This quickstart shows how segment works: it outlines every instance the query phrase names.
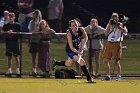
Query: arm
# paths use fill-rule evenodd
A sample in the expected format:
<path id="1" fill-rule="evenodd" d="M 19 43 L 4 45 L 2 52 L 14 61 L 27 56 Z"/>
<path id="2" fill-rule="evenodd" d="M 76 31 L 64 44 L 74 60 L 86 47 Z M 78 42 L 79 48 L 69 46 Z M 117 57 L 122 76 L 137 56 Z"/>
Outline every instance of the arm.
<path id="1" fill-rule="evenodd" d="M 49 27 L 47 27 L 45 31 L 42 32 L 41 30 L 41 33 L 48 34 L 48 33 L 51 34 L 55 34 L 56 33 L 55 30 L 54 30 Z"/>
<path id="2" fill-rule="evenodd" d="M 107 36 L 109 34 L 110 30 L 110 25 L 108 23 L 105 30 L 105 36 Z"/>
<path id="3" fill-rule="evenodd" d="M 7 30 L 6 27 L 7 29 L 6 25 L 3 25 L 1 33 L 7 33 Z"/>
<path id="4" fill-rule="evenodd" d="M 31 20 L 28 25 L 28 28 L 29 32 L 33 32 L 31 30 Z"/>
<path id="5" fill-rule="evenodd" d="M 83 34 L 83 38 L 81 42 L 82 42 L 82 50 L 84 50 L 85 49 L 88 38 L 87 34 L 84 28 L 82 27 L 80 27 L 80 31 L 81 30 Z"/>
<path id="6" fill-rule="evenodd" d="M 95 30 L 95 33 L 97 33 L 97 35 L 101 35 L 105 34 L 105 29 L 103 27 L 99 26 L 98 29 L 100 29 L 96 32 Z"/>
<path id="7" fill-rule="evenodd" d="M 85 30 L 87 34 L 91 34 L 91 31 L 90 26 L 89 24 L 86 28 L 85 26 Z"/>
<path id="8" fill-rule="evenodd" d="M 54 33 L 56 33 L 54 29 L 49 28 L 50 33 L 56 34 Z"/>
<path id="9" fill-rule="evenodd" d="M 129 33 L 128 32 L 127 28 L 124 26 L 125 27 L 120 26 L 117 28 L 121 29 L 119 30 L 125 34 Z"/>
<path id="10" fill-rule="evenodd" d="M 17 33 L 12 30 L 7 31 L 4 29 L 2 29 L 1 33 L 4 34 L 5 33 L 10 34 L 12 34 Z"/>

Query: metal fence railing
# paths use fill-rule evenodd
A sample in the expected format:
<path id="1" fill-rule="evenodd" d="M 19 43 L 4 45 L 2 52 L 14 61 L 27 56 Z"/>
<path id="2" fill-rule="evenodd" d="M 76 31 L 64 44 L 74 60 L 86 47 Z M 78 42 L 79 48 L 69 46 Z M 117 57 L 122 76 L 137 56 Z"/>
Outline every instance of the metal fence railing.
<path id="1" fill-rule="evenodd" d="M 139 35 L 137 34 L 129 34 L 128 38 L 125 39 L 123 44 L 125 44 L 126 45 L 128 49 L 124 50 L 123 56 L 121 60 L 122 70 L 122 74 L 125 76 L 140 76 L 140 71 L 139 73 L 140 67 L 139 69 L 140 64 L 139 62 L 140 58 L 140 54 L 139 56 L 140 50 L 140 46 L 139 41 L 140 39 L 138 39 Z M 30 75 L 30 74 L 32 70 L 31 54 L 29 52 L 29 39 L 32 34 L 30 33 L 17 33 L 18 37 L 19 35 L 19 39 L 20 53 L 21 53 L 20 58 L 20 72 L 21 72 L 19 76 Z M 66 33 L 58 33 L 60 34 L 53 35 L 51 41 L 50 47 L 51 51 L 51 60 L 53 60 L 55 58 L 59 60 L 66 60 L 67 58 L 67 56 L 65 52 L 66 38 Z M 0 75 L 5 75 L 6 71 L 7 71 L 8 67 L 6 60 L 5 52 L 6 50 L 5 41 L 4 41 L 7 35 L 1 34 L 0 35 Z M 12 63 L 13 75 L 16 75 L 16 63 L 14 57 L 12 59 Z M 101 62 L 100 72 L 103 76 L 104 75 L 104 71 L 103 60 L 101 57 Z M 88 66 L 88 61 L 90 61 L 90 57 L 89 52 L 91 51 L 87 51 L 86 55 L 84 56 Z M 136 36 L 136 39 L 134 39 L 130 38 L 134 35 Z M 37 69 L 39 74 L 42 74 L 41 73 L 40 69 Z M 40 37 L 47 38 L 47 34 L 46 36 L 42 36 Z M 54 74 L 54 71 L 51 71 L 52 74 Z M 106 39 L 104 39 L 104 42 L 106 42 Z M 113 65 L 112 63 L 111 65 Z M 111 69 L 113 69 L 112 67 Z"/>

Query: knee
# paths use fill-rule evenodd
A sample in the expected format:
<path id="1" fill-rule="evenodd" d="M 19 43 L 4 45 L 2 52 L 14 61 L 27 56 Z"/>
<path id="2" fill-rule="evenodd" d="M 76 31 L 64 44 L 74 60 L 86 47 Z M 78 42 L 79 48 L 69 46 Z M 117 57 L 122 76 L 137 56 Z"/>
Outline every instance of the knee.
<path id="1" fill-rule="evenodd" d="M 115 64 L 116 66 L 120 65 L 120 63 L 118 59 L 115 59 Z"/>
<path id="2" fill-rule="evenodd" d="M 109 60 L 105 58 L 104 60 L 104 64 L 108 64 Z"/>
<path id="3" fill-rule="evenodd" d="M 79 64 L 81 65 L 79 66 L 85 65 L 85 62 L 83 58 L 81 58 L 81 60 Z"/>
<path id="4" fill-rule="evenodd" d="M 68 62 L 67 62 L 64 64 L 68 67 L 72 66 L 72 63 Z"/>
<path id="5" fill-rule="evenodd" d="M 115 66 L 119 66 L 121 64 L 119 62 L 115 62 Z"/>

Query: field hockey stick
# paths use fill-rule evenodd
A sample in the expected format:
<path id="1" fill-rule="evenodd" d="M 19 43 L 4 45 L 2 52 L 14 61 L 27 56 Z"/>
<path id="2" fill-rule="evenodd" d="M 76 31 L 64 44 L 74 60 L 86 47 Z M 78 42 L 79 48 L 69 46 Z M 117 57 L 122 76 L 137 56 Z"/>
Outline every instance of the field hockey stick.
<path id="1" fill-rule="evenodd" d="M 77 62 L 80 63 L 80 61 L 82 57 L 82 55 L 79 55 L 79 58 Z M 81 52 L 83 55 L 83 50 Z"/>
<path id="2" fill-rule="evenodd" d="M 77 62 L 80 64 L 80 61 L 82 57 L 82 56 L 83 55 L 79 55 L 79 58 Z M 81 52 L 81 54 L 83 54 L 84 50 L 82 49 Z M 82 48 L 82 46 L 82 41 L 80 45 L 81 45 Z M 84 47 L 85 49 L 85 44 Z"/>

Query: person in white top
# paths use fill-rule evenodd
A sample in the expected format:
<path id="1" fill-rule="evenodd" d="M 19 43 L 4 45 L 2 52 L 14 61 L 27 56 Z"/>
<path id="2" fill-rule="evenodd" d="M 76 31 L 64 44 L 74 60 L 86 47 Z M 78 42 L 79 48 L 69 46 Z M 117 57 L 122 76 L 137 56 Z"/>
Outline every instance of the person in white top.
<path id="1" fill-rule="evenodd" d="M 9 11 L 5 10 L 3 13 L 3 16 L 0 21 L 0 32 L 2 29 L 3 25 L 9 23 Z"/>
<path id="2" fill-rule="evenodd" d="M 40 33 L 39 30 L 39 23 L 41 19 L 42 21 L 42 15 L 40 10 L 36 9 L 37 10 L 33 10 L 35 11 L 31 13 L 33 13 L 33 17 L 31 21 L 30 21 L 28 26 L 29 32 L 33 33 L 32 34 L 30 38 L 30 47 L 29 52 L 31 53 L 32 57 L 32 70 L 31 75 L 37 75 L 36 66 L 37 68 L 37 61 L 36 63 L 37 59 L 38 49 L 38 45 L 40 38 L 38 37 L 41 37 L 37 34 Z"/>
<path id="3" fill-rule="evenodd" d="M 116 80 L 120 80 L 122 79 L 121 76 L 121 71 L 120 58 L 122 54 L 121 42 L 123 41 L 123 37 L 124 33 L 126 35 L 128 31 L 126 27 L 124 26 L 123 25 L 123 24 L 119 22 L 119 15 L 117 13 L 113 13 L 110 20 L 109 21 L 109 22 L 106 27 L 105 34 L 107 37 L 108 35 L 107 41 L 108 41 L 105 46 L 103 57 L 104 57 L 103 62 L 104 60 L 104 67 L 106 72 L 106 76 L 105 76 L 104 80 L 111 80 L 110 75 L 110 67 L 109 62 L 112 58 L 114 61 L 115 69 L 113 70 L 116 70 L 117 74 L 116 72 L 117 75 Z M 112 72 L 114 73 L 114 71 Z"/>

